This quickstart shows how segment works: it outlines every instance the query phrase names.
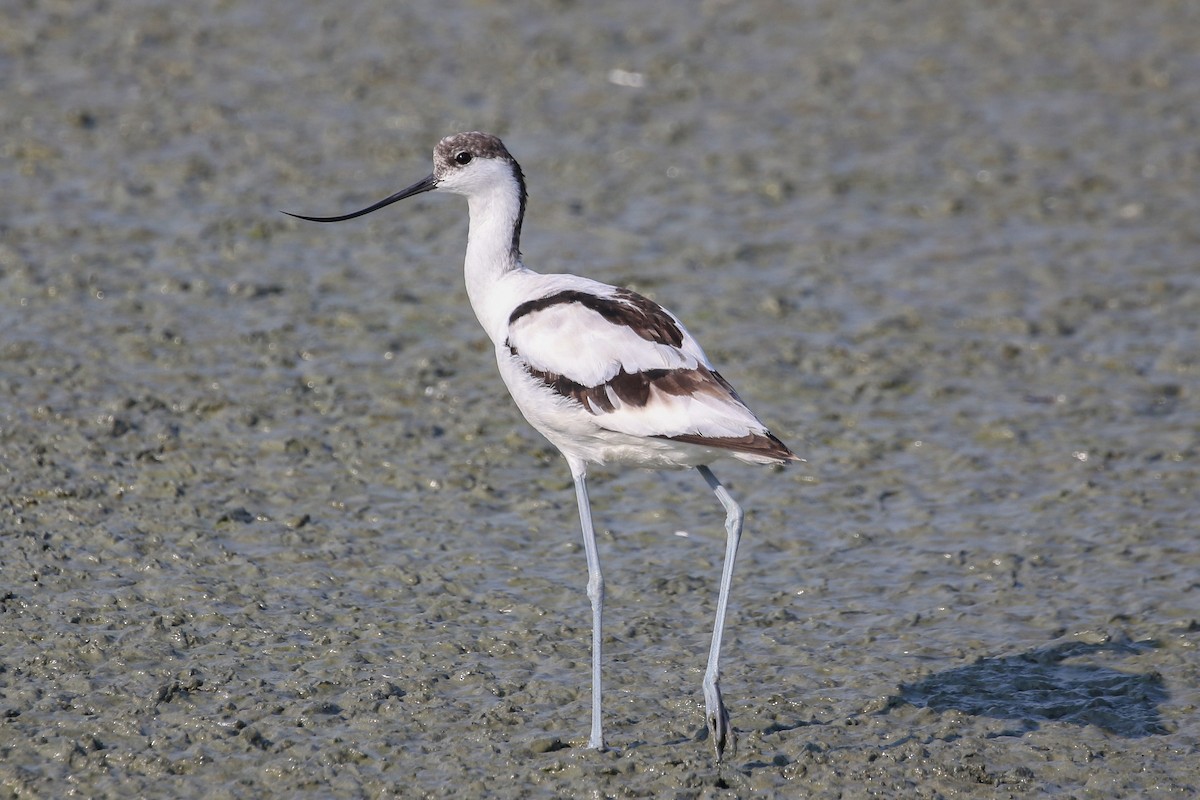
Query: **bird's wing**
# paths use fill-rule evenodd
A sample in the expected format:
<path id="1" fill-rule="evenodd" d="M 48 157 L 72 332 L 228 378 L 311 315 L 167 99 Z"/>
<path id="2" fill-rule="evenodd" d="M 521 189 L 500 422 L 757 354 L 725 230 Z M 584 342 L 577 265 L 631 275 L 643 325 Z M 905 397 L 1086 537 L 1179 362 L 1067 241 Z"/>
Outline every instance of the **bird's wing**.
<path id="1" fill-rule="evenodd" d="M 532 377 L 551 392 L 580 404 L 602 428 L 638 436 L 674 438 L 734 449 L 746 449 L 754 439 L 766 436 L 777 442 L 708 361 L 699 346 L 674 315 L 648 299 L 629 290 L 603 287 L 599 292 L 591 285 L 583 289 L 568 288 L 518 305 L 510 316 L 505 347 Z M 780 459 L 791 453 L 781 444 Z M 727 442 L 744 442 L 741 448 Z"/>

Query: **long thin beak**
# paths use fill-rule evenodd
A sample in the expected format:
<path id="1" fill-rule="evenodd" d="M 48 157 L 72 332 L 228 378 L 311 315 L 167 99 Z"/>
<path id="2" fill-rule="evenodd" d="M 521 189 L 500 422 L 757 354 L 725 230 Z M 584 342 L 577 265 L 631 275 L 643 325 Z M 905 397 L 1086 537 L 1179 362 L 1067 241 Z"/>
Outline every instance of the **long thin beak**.
<path id="1" fill-rule="evenodd" d="M 306 216 L 284 211 L 287 215 L 304 220 L 320 222 L 333 222 L 344 221 L 368 214 L 396 202 L 418 194 L 431 191 L 437 189 L 438 181 L 432 174 L 420 181 L 364 209 L 340 216 L 326 217 Z"/>

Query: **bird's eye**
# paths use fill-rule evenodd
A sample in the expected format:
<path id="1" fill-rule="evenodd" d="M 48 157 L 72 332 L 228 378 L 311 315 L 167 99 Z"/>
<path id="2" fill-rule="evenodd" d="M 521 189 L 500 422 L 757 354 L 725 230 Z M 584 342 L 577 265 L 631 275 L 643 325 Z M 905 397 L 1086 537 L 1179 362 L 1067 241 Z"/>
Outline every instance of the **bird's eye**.
<path id="1" fill-rule="evenodd" d="M 469 163 L 472 159 L 472 154 L 467 151 L 461 151 L 454 157 L 458 164 L 463 165 Z"/>

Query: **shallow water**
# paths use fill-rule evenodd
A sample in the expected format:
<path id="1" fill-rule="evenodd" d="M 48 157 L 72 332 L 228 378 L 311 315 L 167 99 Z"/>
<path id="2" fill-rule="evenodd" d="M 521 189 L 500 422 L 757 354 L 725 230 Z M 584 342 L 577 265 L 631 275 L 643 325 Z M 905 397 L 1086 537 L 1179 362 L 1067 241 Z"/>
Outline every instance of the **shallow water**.
<path id="1" fill-rule="evenodd" d="M 1089 2 L 1036 10 L 927 2 L 846 8 L 832 3 L 404 4 L 144 3 L 46 4 L 20 10 L 0 38 L 5 100 L 0 105 L 0 451 L 3 467 L 0 782 L 7 796 L 443 796 L 448 783 L 467 796 L 678 796 L 1179 797 L 1197 794 L 1197 468 L 1200 289 L 1196 132 L 1200 127 L 1199 13 L 1188 4 Z M 591 485 L 608 585 L 605 721 L 611 752 L 587 752 L 589 622 L 583 557 L 567 469 L 502 395 L 489 347 L 460 286 L 466 211 L 460 200 L 427 196 L 341 227 L 297 223 L 276 212 L 333 213 L 369 203 L 427 174 L 434 142 L 467 127 L 498 132 L 523 165 L 532 191 L 523 248 L 530 265 L 633 286 L 676 310 L 752 407 L 808 462 L 782 471 L 715 465 L 748 512 L 721 681 L 741 742 L 737 756 L 716 767 L 704 738 L 700 685 L 723 546 L 720 508 L 695 473 L 598 472 Z"/>

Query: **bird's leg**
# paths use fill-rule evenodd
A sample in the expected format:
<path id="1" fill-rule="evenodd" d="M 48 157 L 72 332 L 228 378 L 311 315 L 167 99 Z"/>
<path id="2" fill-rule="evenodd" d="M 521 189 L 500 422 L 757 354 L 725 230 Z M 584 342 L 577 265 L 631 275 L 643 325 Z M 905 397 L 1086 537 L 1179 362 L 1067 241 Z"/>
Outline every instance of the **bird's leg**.
<path id="1" fill-rule="evenodd" d="M 700 465 L 697 469 L 714 492 L 726 511 L 726 521 L 727 543 L 720 584 L 716 616 L 708 662 L 703 681 L 707 723 L 712 737 L 718 762 L 728 744 L 732 756 L 736 751 L 736 737 L 723 702 L 719 686 L 719 659 L 726 612 L 736 556 L 742 529 L 743 511 L 707 466 Z"/>
<path id="2" fill-rule="evenodd" d="M 589 576 L 587 587 L 587 594 L 591 602 L 593 622 L 592 647 L 592 721 L 588 748 L 604 749 L 601 715 L 601 638 L 604 595 L 604 582 L 599 561 L 586 484 L 586 466 L 583 462 L 568 459 L 575 486 Z"/>

